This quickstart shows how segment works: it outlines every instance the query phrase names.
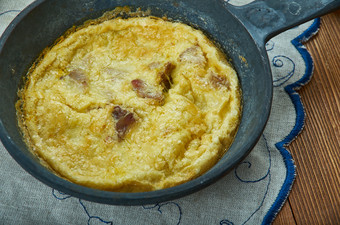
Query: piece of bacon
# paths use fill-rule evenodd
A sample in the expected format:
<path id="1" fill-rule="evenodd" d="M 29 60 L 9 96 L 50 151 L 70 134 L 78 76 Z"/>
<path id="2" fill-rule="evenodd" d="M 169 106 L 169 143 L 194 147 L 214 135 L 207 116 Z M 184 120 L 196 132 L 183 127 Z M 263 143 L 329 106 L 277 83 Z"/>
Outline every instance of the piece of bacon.
<path id="1" fill-rule="evenodd" d="M 230 84 L 227 78 L 224 76 L 219 75 L 213 72 L 211 72 L 210 75 L 210 79 L 212 86 L 216 88 L 223 87 L 229 88 Z"/>
<path id="2" fill-rule="evenodd" d="M 164 91 L 168 91 L 171 87 L 172 82 L 172 78 L 171 74 L 175 67 L 171 62 L 169 62 L 165 64 L 162 70 L 163 71 L 158 72 L 157 77 L 157 83 L 161 85 L 162 86 Z"/>
<path id="3" fill-rule="evenodd" d="M 196 45 L 191 47 L 190 47 L 183 51 L 179 56 L 179 60 L 182 62 L 187 62 L 195 64 L 199 64 L 202 65 L 206 63 L 206 59 L 200 47 Z"/>
<path id="4" fill-rule="evenodd" d="M 84 85 L 82 86 L 86 86 L 88 85 L 88 81 L 87 77 L 83 71 L 79 69 L 74 69 L 76 70 L 72 70 L 68 75 L 69 77 L 78 83 Z"/>
<path id="5" fill-rule="evenodd" d="M 142 98 L 147 98 L 155 100 L 158 104 L 163 104 L 164 98 L 164 96 L 160 93 L 155 90 L 150 86 L 147 85 L 143 80 L 139 79 L 134 79 L 136 80 L 132 80 L 131 83 L 133 90 L 138 94 L 136 95 Z"/>
<path id="6" fill-rule="evenodd" d="M 118 120 L 123 117 L 128 113 L 128 111 L 123 109 L 119 106 L 115 106 L 113 110 L 112 114 L 114 118 L 114 119 Z"/>
<path id="7" fill-rule="evenodd" d="M 161 64 L 160 62 L 153 62 L 148 65 L 149 69 L 153 70 L 158 68 L 162 65 Z"/>
<path id="8" fill-rule="evenodd" d="M 123 109 L 119 106 L 115 106 L 112 113 L 114 119 L 117 120 L 115 128 L 117 132 L 118 139 L 119 141 L 123 140 L 126 134 L 132 126 L 136 121 L 136 119 L 134 116 L 134 114 L 128 111 Z"/>

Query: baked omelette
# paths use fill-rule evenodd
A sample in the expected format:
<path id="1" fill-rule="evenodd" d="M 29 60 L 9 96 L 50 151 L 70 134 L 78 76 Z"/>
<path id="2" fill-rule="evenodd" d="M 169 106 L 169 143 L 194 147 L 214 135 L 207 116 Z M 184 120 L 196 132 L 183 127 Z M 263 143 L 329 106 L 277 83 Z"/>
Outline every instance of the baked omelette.
<path id="1" fill-rule="evenodd" d="M 25 87 L 20 92 L 20 98 L 17 105 L 19 122 L 24 134 L 25 140 L 32 151 L 51 169 L 61 177 L 78 184 L 97 189 L 122 192 L 142 192 L 163 189 L 184 183 L 197 177 L 212 167 L 226 151 L 232 142 L 240 122 L 241 106 L 241 93 L 236 72 L 227 61 L 224 54 L 200 31 L 184 24 L 153 17 L 135 17 L 131 18 L 115 18 L 79 29 L 63 38 L 46 52 L 40 61 L 30 70 Z"/>

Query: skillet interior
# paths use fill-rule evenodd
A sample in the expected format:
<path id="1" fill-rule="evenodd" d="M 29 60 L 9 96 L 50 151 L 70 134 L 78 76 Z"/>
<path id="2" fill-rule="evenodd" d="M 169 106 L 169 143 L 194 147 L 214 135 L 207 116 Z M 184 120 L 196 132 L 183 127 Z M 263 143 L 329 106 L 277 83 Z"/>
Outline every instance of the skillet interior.
<path id="1" fill-rule="evenodd" d="M 116 1 L 92 0 L 62 0 L 58 1 L 37 1 L 30 6 L 16 18 L 5 32 L 0 41 L 0 133 L 1 139 L 6 148 L 15 160 L 27 171 L 35 177 L 48 185 L 61 191 L 81 198 L 102 203 L 132 205 L 160 202 L 179 197 L 196 191 L 210 184 L 228 172 L 248 154 L 262 133 L 270 111 L 272 92 L 272 80 L 269 65 L 263 45 L 256 44 L 250 35 L 240 22 L 225 9 L 222 1 L 190 0 L 183 1 L 145 0 L 120 0 Z M 232 146 L 220 161 L 209 171 L 197 179 L 172 188 L 145 193 L 118 193 L 95 190 L 74 184 L 59 178 L 39 164 L 37 159 L 29 152 L 23 140 L 17 124 L 15 105 L 18 90 L 28 69 L 44 48 L 50 45 L 70 27 L 81 24 L 86 20 L 99 17 L 103 12 L 128 4 L 133 10 L 140 6 L 142 10 L 151 9 L 151 15 L 160 17 L 165 16 L 172 20 L 177 20 L 191 25 L 204 31 L 212 40 L 216 41 L 231 60 L 238 73 L 243 93 L 243 113 L 240 127 Z"/>

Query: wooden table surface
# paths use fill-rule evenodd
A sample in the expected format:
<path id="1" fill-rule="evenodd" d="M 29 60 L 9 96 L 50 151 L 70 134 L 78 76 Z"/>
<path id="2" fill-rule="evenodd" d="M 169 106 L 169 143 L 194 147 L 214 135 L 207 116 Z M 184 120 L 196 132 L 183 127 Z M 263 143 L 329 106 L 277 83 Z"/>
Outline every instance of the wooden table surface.
<path id="1" fill-rule="evenodd" d="M 301 97 L 306 113 L 305 126 L 303 131 L 294 142 L 291 143 L 288 147 L 295 161 L 297 174 L 292 190 L 284 206 L 273 223 L 274 225 L 283 224 L 287 225 L 294 224 L 340 224 L 340 10 L 321 18 L 321 27 L 317 35 L 304 44 L 314 59 L 314 72 L 312 80 L 304 87 L 298 91 Z"/>

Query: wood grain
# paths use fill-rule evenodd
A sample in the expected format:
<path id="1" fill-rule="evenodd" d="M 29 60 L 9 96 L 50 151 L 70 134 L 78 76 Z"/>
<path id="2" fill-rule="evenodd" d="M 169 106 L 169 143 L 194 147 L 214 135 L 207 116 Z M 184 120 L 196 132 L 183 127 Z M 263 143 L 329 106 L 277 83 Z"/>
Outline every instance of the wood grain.
<path id="1" fill-rule="evenodd" d="M 305 44 L 306 47 L 313 57 L 315 65 L 313 77 L 309 84 L 299 91 L 303 103 L 305 107 L 306 115 L 305 127 L 303 132 L 299 136 L 288 148 L 291 152 L 295 161 L 297 168 L 297 177 L 288 200 L 276 219 L 273 224 L 291 224 L 291 218 L 293 217 L 296 224 L 340 224 L 340 9 L 332 14 L 322 17 L 321 26 L 319 33 Z"/>
<path id="2" fill-rule="evenodd" d="M 287 201 L 282 208 L 280 212 L 277 216 L 274 222 L 274 224 L 280 225 L 278 224 L 291 225 L 296 225 L 296 223 L 289 201 Z"/>

